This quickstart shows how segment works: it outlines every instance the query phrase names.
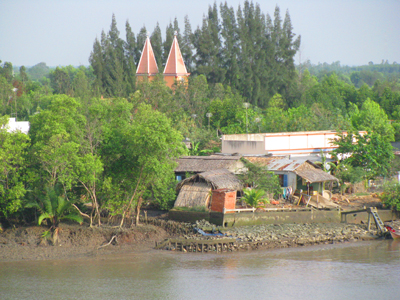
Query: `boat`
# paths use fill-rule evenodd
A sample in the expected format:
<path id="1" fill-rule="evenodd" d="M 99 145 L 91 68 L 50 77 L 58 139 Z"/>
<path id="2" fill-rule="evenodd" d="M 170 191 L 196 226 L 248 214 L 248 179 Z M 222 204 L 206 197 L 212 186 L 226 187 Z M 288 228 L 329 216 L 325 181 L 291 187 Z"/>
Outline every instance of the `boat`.
<path id="1" fill-rule="evenodd" d="M 390 226 L 389 225 L 385 225 L 385 227 L 389 232 L 393 239 L 400 239 L 400 233 L 398 232 L 396 232 L 396 230 Z"/>

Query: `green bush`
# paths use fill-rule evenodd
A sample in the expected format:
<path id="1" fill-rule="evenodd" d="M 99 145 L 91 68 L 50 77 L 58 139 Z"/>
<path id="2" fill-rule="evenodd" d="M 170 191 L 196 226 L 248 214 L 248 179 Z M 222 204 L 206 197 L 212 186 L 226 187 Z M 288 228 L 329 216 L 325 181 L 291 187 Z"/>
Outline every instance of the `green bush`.
<path id="1" fill-rule="evenodd" d="M 400 211 L 400 185 L 398 182 L 394 181 L 392 182 L 386 183 L 384 186 L 384 190 L 382 194 L 381 198 L 383 202 L 387 207 L 397 211 Z"/>
<path id="2" fill-rule="evenodd" d="M 264 198 L 264 196 L 265 192 L 263 190 L 251 189 L 246 189 L 242 192 L 244 192 L 244 196 L 241 198 L 250 206 L 256 208 L 260 206 L 259 204 L 260 202 L 264 204 L 268 203 L 268 200 Z"/>

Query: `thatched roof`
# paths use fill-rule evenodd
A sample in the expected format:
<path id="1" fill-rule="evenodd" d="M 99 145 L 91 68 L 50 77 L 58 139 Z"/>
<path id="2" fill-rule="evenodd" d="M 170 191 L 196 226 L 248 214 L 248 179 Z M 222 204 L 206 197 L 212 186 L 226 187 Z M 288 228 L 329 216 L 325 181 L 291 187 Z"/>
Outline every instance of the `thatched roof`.
<path id="1" fill-rule="evenodd" d="M 194 175 L 180 182 L 177 186 L 178 196 L 173 207 L 189 207 L 208 206 L 210 200 L 211 190 L 225 188 L 236 190 L 241 190 L 243 186 L 240 180 L 231 171 L 224 169 L 218 169 Z"/>
<path id="2" fill-rule="evenodd" d="M 338 179 L 332 175 L 320 169 L 310 169 L 308 170 L 296 170 L 295 173 L 307 181 L 311 183 L 317 182 L 334 181 L 338 181 Z"/>
<path id="3" fill-rule="evenodd" d="M 210 198 L 210 189 L 209 185 L 205 182 L 191 182 L 182 186 L 175 202 L 174 207 L 198 207 L 203 206 L 208 207 Z"/>
<path id="4" fill-rule="evenodd" d="M 180 182 L 177 186 L 179 193 L 174 205 L 174 207 L 189 207 L 208 206 L 210 200 L 211 190 L 225 188 L 236 190 L 241 190 L 243 186 L 240 180 L 231 172 L 225 169 L 219 169 L 194 175 Z"/>
<path id="5" fill-rule="evenodd" d="M 198 173 L 210 171 L 220 169 L 227 169 L 232 171 L 236 169 L 238 164 L 240 161 L 241 156 L 226 156 L 212 155 L 210 156 L 190 156 L 182 157 L 177 160 L 178 164 L 177 169 L 176 167 L 175 172 L 187 172 Z"/>
<path id="6" fill-rule="evenodd" d="M 241 190 L 243 187 L 243 185 L 236 175 L 226 169 L 218 169 L 194 175 L 180 182 L 177 186 L 177 190 L 180 190 L 182 186 L 188 183 L 193 182 L 201 182 L 201 181 L 205 182 L 209 185 L 211 189 L 218 189 L 225 188 L 237 190 Z"/>

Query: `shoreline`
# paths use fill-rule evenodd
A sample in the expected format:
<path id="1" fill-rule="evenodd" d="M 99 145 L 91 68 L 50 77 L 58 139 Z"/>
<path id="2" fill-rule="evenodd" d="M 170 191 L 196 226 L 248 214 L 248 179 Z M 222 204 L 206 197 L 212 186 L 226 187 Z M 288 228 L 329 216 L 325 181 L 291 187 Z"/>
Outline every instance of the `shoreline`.
<path id="1" fill-rule="evenodd" d="M 168 239 L 164 240 L 163 243 L 159 243 L 158 248 L 164 250 L 191 252 L 228 252 L 246 250 L 299 247 L 323 244 L 329 244 L 349 242 L 376 240 L 384 238 L 379 236 L 377 230 L 372 230 L 368 232 L 365 225 L 338 223 L 311 223 L 309 224 L 286 224 L 264 225 L 233 227 L 223 230 L 224 236 L 205 236 L 198 234 L 187 234 L 180 238 Z M 210 223 L 203 221 L 196 224 L 197 228 L 210 228 Z"/>
<path id="2" fill-rule="evenodd" d="M 22 227 L 4 230 L 0 235 L 0 262 L 48 260 L 86 258 L 91 258 L 137 252 L 146 252 L 156 249 L 155 244 L 174 239 L 185 241 L 187 245 L 191 243 L 222 243 L 224 238 L 237 241 L 231 248 L 227 246 L 223 251 L 233 251 L 301 247 L 322 244 L 330 244 L 381 239 L 377 234 L 377 230 L 366 231 L 366 225 L 338 223 L 283 224 L 248 226 L 224 228 L 219 228 L 203 220 L 195 224 L 183 223 L 157 219 L 149 220 L 153 225 L 143 225 L 127 229 L 121 229 L 109 226 L 91 228 L 73 224 L 62 224 L 57 245 L 53 245 L 41 239 L 41 235 L 46 228 L 39 226 Z M 217 230 L 222 230 L 225 236 L 221 237 L 205 236 L 194 232 L 194 228 L 203 228 L 204 231 L 211 230 L 213 226 Z M 185 252 L 198 252 L 198 248 L 189 248 L 185 251 L 172 247 L 167 243 L 162 250 L 181 250 Z"/>

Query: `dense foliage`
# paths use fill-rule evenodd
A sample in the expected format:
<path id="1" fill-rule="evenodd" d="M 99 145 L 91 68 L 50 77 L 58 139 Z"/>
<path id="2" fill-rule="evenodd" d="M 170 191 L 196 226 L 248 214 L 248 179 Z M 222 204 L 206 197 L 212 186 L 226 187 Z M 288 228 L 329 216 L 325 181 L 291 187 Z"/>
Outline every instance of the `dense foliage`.
<path id="1" fill-rule="evenodd" d="M 397 211 L 398 213 L 400 210 L 400 185 L 398 182 L 394 181 L 395 182 L 389 182 L 385 185 L 383 194 L 382 195 L 382 199 L 384 203 L 387 207 Z"/>
<path id="2" fill-rule="evenodd" d="M 95 39 L 89 58 L 90 66 L 48 68 L 44 62 L 30 68 L 14 68 L 11 62 L 0 62 L 0 166 L 0 219 L 11 221 L 20 220 L 31 221 L 35 219 L 34 209 L 27 203 L 41 203 L 50 196 L 47 191 L 56 191 L 55 199 L 63 199 L 76 203 L 76 207 L 68 207 L 67 215 L 77 208 L 86 213 L 92 224 L 100 224 L 100 211 L 107 211 L 109 216 L 119 215 L 128 216 L 143 203 L 151 202 L 161 208 L 168 209 L 175 198 L 173 169 L 175 158 L 186 152 L 181 142 L 185 137 L 192 142 L 191 155 L 210 153 L 219 149 L 221 134 L 319 130 L 342 130 L 351 133 L 337 140 L 339 147 L 337 154 L 355 153 L 350 157 L 343 156 L 335 171 L 346 182 L 389 175 L 393 157 L 390 142 L 400 140 L 400 68 L 398 64 L 386 62 L 356 67 L 342 66 L 338 63 L 312 65 L 309 61 L 300 63 L 295 69 L 294 58 L 300 46 L 300 36 L 295 35 L 288 11 L 282 19 L 278 6 L 271 16 L 260 11 L 259 5 L 247 1 L 236 10 L 224 3 L 211 5 L 200 26 L 193 31 L 187 16 L 182 31 L 176 19 L 168 25 L 163 40 L 160 27 L 156 25 L 150 37 L 159 68 L 162 73 L 175 30 L 188 71 L 192 73 L 187 86 L 177 84 L 172 90 L 165 85 L 161 74 L 152 82 L 136 82 L 135 73 L 147 32 L 144 26 L 135 34 L 128 21 L 125 25 L 126 37 L 121 39 L 114 15 L 108 32 L 103 31 L 99 39 Z M 20 133 L 9 133 L 5 128 L 8 117 L 29 121 L 31 128 L 28 136 Z M 277 187 L 271 178 L 260 180 L 258 188 L 271 193 Z M 356 135 L 359 130 L 368 131 L 365 136 Z M 249 183 L 257 180 L 248 177 Z M 353 137 L 358 143 L 351 143 Z"/>

